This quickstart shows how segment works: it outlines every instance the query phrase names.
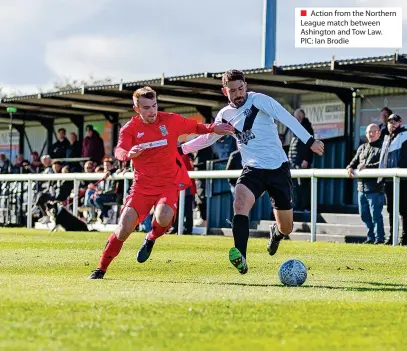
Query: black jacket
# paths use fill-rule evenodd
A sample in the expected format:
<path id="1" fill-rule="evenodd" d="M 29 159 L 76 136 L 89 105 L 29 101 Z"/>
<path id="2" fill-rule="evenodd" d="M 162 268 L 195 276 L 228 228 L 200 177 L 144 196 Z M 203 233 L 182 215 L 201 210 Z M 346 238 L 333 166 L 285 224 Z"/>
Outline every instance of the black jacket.
<path id="1" fill-rule="evenodd" d="M 382 143 L 380 139 L 375 142 L 371 143 L 368 142 L 361 145 L 359 147 L 356 154 L 350 163 L 347 168 L 357 169 L 358 165 L 364 164 L 366 169 L 378 168 L 379 166 L 380 155 Z M 358 178 L 358 192 L 383 192 L 383 183 L 377 184 L 377 178 Z"/>
<path id="2" fill-rule="evenodd" d="M 67 148 L 66 153 L 66 158 L 80 158 L 81 156 L 82 151 L 82 147 L 79 141 L 75 141 L 72 145 L 71 143 Z"/>
<path id="3" fill-rule="evenodd" d="M 385 124 L 381 123 L 379 126 L 380 132 L 381 130 L 380 140 L 383 142 L 386 135 L 389 135 L 389 131 L 388 130 L 386 122 Z"/>
<path id="4" fill-rule="evenodd" d="M 58 180 L 56 181 L 51 181 L 47 190 L 47 192 L 52 194 L 53 191 L 54 195 L 54 199 L 59 201 L 63 201 L 67 200 L 71 193 L 73 188 L 73 181 L 62 180 Z M 52 191 L 51 189 L 52 186 Z"/>
<path id="5" fill-rule="evenodd" d="M 380 162 L 380 168 L 407 168 L 407 129 L 403 127 L 396 130 L 391 136 L 387 135 L 384 140 L 382 147 Z M 388 148 L 388 153 L 387 164 L 384 164 L 384 158 L 387 146 Z M 388 181 L 392 181 L 392 178 L 384 178 Z M 389 147 L 387 143 L 390 143 Z"/>
<path id="6" fill-rule="evenodd" d="M 296 166 L 300 166 L 303 161 L 307 161 L 310 167 L 313 160 L 313 153 L 311 149 L 306 145 L 297 137 L 294 135 L 291 140 L 288 153 L 288 157 L 292 168 L 296 168 Z M 305 116 L 301 123 L 301 125 L 314 137 L 314 132 L 311 123 Z"/>
<path id="7" fill-rule="evenodd" d="M 65 137 L 63 141 L 56 140 L 58 141 L 54 143 L 51 148 L 50 155 L 52 159 L 61 159 L 66 157 L 67 149 L 69 148 L 70 144 L 68 140 Z"/>

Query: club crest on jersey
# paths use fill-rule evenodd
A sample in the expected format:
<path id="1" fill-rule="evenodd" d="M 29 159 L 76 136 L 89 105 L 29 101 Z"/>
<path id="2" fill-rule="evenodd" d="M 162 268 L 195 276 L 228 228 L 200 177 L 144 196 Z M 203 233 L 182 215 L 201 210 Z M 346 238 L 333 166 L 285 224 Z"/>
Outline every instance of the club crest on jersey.
<path id="1" fill-rule="evenodd" d="M 162 136 L 167 136 L 168 134 L 168 132 L 165 125 L 160 125 L 159 128 L 162 134 Z"/>
<path id="2" fill-rule="evenodd" d="M 246 109 L 243 113 L 245 117 L 247 117 L 252 113 L 251 108 L 247 108 L 249 109 Z"/>

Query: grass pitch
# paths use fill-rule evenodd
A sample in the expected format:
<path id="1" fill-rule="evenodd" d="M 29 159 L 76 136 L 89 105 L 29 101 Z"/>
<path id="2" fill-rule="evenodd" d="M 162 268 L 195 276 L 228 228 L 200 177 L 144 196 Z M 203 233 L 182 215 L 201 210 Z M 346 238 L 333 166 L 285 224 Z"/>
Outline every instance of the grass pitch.
<path id="1" fill-rule="evenodd" d="M 134 233 L 125 244 L 121 253 L 112 264 L 104 280 L 91 281 L 86 279 L 92 269 L 96 267 L 108 233 L 50 233 L 42 231 L 9 228 L 0 230 L 0 350 L 243 350 L 407 350 L 407 251 L 405 247 L 391 247 L 325 243 L 283 242 L 277 254 L 271 258 L 266 252 L 266 239 L 250 239 L 248 251 L 249 273 L 242 276 L 228 263 L 228 250 L 233 244 L 232 238 L 191 236 L 166 236 L 157 241 L 150 260 L 143 264 L 138 264 L 134 257 L 145 235 Z M 307 282 L 301 287 L 285 287 L 278 281 L 278 266 L 287 258 L 299 258 L 309 267 Z"/>

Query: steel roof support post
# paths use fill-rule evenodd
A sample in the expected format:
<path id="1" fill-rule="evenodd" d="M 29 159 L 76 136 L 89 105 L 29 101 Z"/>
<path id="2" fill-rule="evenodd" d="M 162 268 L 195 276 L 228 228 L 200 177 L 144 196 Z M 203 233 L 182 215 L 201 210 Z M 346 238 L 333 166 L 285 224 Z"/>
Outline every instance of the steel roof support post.
<path id="1" fill-rule="evenodd" d="M 263 32 L 262 63 L 262 67 L 272 67 L 276 58 L 276 24 L 277 20 L 276 18 L 277 4 L 277 0 L 264 0 L 263 17 Z"/>
<path id="2" fill-rule="evenodd" d="M 17 125 L 13 124 L 13 126 L 19 133 L 19 153 L 24 155 L 25 133 L 25 126 L 23 125 Z M 30 148 L 30 152 L 32 152 L 31 147 Z"/>
<path id="3" fill-rule="evenodd" d="M 50 120 L 43 119 L 42 118 L 41 123 L 47 130 L 47 154 L 49 155 L 51 152 L 51 148 L 53 143 L 54 127 L 54 120 L 48 119 Z"/>
<path id="4" fill-rule="evenodd" d="M 344 168 L 351 160 L 353 156 L 354 132 L 354 111 L 353 107 L 354 101 L 354 93 L 348 93 L 346 94 L 337 94 L 340 99 L 342 100 L 345 105 L 345 118 L 344 129 L 346 157 L 345 158 L 345 165 L 339 165 Z M 345 190 L 343 198 L 343 202 L 346 204 L 353 204 L 353 184 L 351 179 L 345 181 Z"/>
<path id="5" fill-rule="evenodd" d="M 196 106 L 197 111 L 204 117 L 205 121 L 205 123 L 212 123 L 213 121 L 212 109 L 211 107 L 201 106 Z"/>
<path id="6" fill-rule="evenodd" d="M 299 94 L 294 94 L 292 95 L 286 99 L 287 102 L 293 110 L 294 111 L 299 108 L 301 108 L 301 95 Z"/>

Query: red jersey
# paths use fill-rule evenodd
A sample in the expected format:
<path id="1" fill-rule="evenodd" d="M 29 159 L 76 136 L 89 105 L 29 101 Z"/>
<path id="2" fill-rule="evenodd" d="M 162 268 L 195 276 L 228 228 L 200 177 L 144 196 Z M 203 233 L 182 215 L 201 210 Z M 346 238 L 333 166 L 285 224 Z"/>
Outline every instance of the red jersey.
<path id="1" fill-rule="evenodd" d="M 182 154 L 181 157 L 188 172 L 189 171 L 193 171 L 194 169 L 194 168 L 190 159 L 188 155 Z M 198 192 L 197 191 L 195 180 L 192 180 L 191 178 L 190 195 L 194 195 Z"/>
<path id="2" fill-rule="evenodd" d="M 189 120 L 177 114 L 172 113 L 158 112 L 157 117 L 155 122 L 151 124 L 143 122 L 139 116 L 135 116 L 121 128 L 117 147 L 115 153 L 115 157 L 121 161 L 128 161 L 127 153 L 134 145 L 141 145 L 145 150 L 136 158 L 132 159 L 134 170 L 134 179 L 132 190 L 142 193 L 152 195 L 159 195 L 164 191 L 176 187 L 180 190 L 188 188 L 191 184 L 191 180 L 188 175 L 187 169 L 178 152 L 177 143 L 179 136 L 185 134 L 203 134 L 212 133 L 214 129 L 214 125 L 207 125 L 199 124 L 194 120 Z"/>

